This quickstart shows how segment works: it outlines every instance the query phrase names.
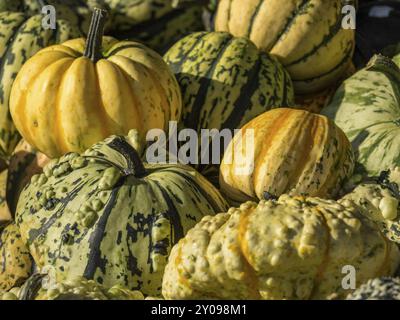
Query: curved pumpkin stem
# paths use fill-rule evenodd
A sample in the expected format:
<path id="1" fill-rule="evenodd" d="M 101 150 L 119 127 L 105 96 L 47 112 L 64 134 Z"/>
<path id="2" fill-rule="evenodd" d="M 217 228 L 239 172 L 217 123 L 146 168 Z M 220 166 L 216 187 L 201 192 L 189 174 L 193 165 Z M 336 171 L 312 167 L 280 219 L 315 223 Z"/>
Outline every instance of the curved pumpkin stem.
<path id="1" fill-rule="evenodd" d="M 124 138 L 120 137 L 116 137 L 110 143 L 106 144 L 111 148 L 121 153 L 127 162 L 127 168 L 123 170 L 125 175 L 132 175 L 138 178 L 143 176 L 146 174 L 146 170 L 140 157 L 138 153 Z"/>
<path id="2" fill-rule="evenodd" d="M 89 30 L 85 49 L 84 56 L 90 59 L 95 63 L 104 57 L 101 51 L 102 43 L 102 38 L 104 33 L 104 29 L 107 18 L 107 11 L 99 8 L 95 8 L 92 18 Z"/>
<path id="3" fill-rule="evenodd" d="M 397 82 L 400 83 L 400 69 L 393 61 L 393 60 L 387 57 L 380 54 L 376 54 L 378 55 L 374 55 L 368 63 L 366 67 L 367 70 L 380 72 L 384 73 L 392 78 Z"/>

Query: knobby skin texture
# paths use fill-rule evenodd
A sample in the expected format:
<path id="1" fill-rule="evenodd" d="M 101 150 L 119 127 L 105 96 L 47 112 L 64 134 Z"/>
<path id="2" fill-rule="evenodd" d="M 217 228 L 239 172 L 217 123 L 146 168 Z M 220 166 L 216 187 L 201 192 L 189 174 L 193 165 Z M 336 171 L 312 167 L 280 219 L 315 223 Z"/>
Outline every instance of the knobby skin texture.
<path id="1" fill-rule="evenodd" d="M 218 191 L 208 181 L 192 168 L 181 165 L 160 165 L 142 164 L 132 146 L 136 143 L 132 137 L 112 136 L 81 154 L 71 153 L 59 159 L 54 160 L 45 167 L 43 174 L 34 176 L 21 195 L 17 206 L 16 220 L 25 243 L 29 245 L 30 251 L 39 269 L 48 266 L 54 267 L 58 281 L 69 280 L 77 276 L 82 276 L 107 286 L 119 284 L 133 290 L 139 290 L 148 295 L 160 295 L 161 280 L 171 247 L 205 215 L 211 215 L 227 209 L 227 204 Z"/>
<path id="2" fill-rule="evenodd" d="M 350 265 L 355 267 L 357 286 L 376 276 L 393 275 L 399 263 L 400 256 L 398 247 L 381 233 L 377 224 L 368 217 L 368 213 L 348 200 L 335 201 L 309 197 L 293 197 L 283 194 L 278 200 L 262 201 L 258 204 L 249 202 L 213 217 L 209 216 L 204 218 L 172 249 L 163 280 L 163 294 L 166 299 L 323 299 L 344 298 L 348 292 L 342 286 L 343 266 Z"/>

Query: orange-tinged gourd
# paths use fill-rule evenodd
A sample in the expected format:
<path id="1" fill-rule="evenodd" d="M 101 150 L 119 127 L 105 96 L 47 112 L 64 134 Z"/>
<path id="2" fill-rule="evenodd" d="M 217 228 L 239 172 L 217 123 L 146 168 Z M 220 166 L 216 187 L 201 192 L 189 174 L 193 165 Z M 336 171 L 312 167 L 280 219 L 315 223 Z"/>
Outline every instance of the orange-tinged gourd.
<path id="1" fill-rule="evenodd" d="M 110 37 L 102 37 L 106 15 L 105 10 L 95 9 L 87 40 L 77 39 L 43 49 L 30 59 L 22 68 L 13 84 L 10 101 L 11 114 L 17 128 L 27 142 L 51 158 L 70 152 L 82 152 L 93 144 L 113 134 L 126 134 L 131 129 L 137 129 L 143 137 L 150 128 L 166 129 L 170 120 L 179 120 L 181 112 L 181 97 L 179 87 L 174 76 L 158 54 L 139 43 L 128 41 L 119 41 Z"/>
<path id="2" fill-rule="evenodd" d="M 291 195 L 302 195 L 324 197 L 331 197 L 335 196 L 344 180 L 351 175 L 354 167 L 354 155 L 350 144 L 344 133 L 328 118 L 302 110 L 283 108 L 278 108 L 264 113 L 246 124 L 230 143 L 225 153 L 220 169 L 220 183 L 222 191 L 227 195 L 234 204 L 250 200 L 262 199 L 287 193 Z M 253 136 L 255 141 L 247 140 L 247 136 Z"/>

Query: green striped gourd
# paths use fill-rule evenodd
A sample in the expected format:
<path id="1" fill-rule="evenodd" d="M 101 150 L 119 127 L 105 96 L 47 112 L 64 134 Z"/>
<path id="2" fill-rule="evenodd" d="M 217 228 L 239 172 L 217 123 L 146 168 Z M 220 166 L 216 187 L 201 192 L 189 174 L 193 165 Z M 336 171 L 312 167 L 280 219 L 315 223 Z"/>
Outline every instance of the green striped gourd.
<path id="1" fill-rule="evenodd" d="M 0 290 L 7 291 L 16 286 L 20 286 L 31 274 L 33 266 L 32 260 L 28 248 L 22 240 L 20 232 L 15 223 L 10 223 L 0 225 Z"/>
<path id="2" fill-rule="evenodd" d="M 203 6 L 206 1 L 162 0 L 145 0 L 141 1 L 133 0 L 96 0 L 95 5 L 100 5 L 105 9 L 110 12 L 110 22 L 107 27 L 108 33 L 119 39 L 128 39 L 145 43 L 148 46 L 159 52 L 165 52 L 171 45 L 182 37 L 191 32 L 203 30 L 204 26 L 202 20 Z"/>
<path id="3" fill-rule="evenodd" d="M 345 72 L 351 62 L 355 44 L 355 31 L 341 27 L 344 19 L 342 12 L 343 0 L 247 0 L 220 0 L 215 23 L 215 31 L 227 31 L 238 37 L 248 37 L 261 49 L 274 55 L 280 60 L 290 73 L 295 87 L 296 93 L 301 94 L 318 92 L 335 84 Z M 355 1 L 349 0 L 347 4 L 354 4 Z"/>
<path id="4" fill-rule="evenodd" d="M 51 162 L 44 169 L 44 173 L 33 177 L 30 183 L 23 191 L 19 199 L 16 216 L 16 221 L 21 230 L 24 241 L 30 245 L 30 250 L 39 269 L 45 266 L 53 266 L 57 275 L 57 280 L 62 281 L 81 276 L 107 286 L 119 284 L 131 290 L 141 290 L 144 294 L 155 295 L 160 293 L 163 272 L 171 248 L 203 215 L 214 214 L 227 206 L 225 201 L 214 187 L 203 177 L 192 168 L 181 165 L 167 165 L 143 164 L 132 145 L 138 145 L 133 130 L 128 137 L 113 136 L 95 145 L 80 155 L 72 153 Z"/>
<path id="5" fill-rule="evenodd" d="M 202 129 L 227 129 L 231 130 L 238 129 L 246 123 L 262 113 L 274 107 L 294 105 L 294 95 L 292 83 L 289 75 L 275 58 L 258 50 L 252 42 L 245 38 L 236 38 L 226 32 L 200 32 L 189 35 L 178 42 L 165 54 L 164 58 L 174 72 L 182 90 L 183 106 L 183 116 L 181 126 L 196 130 L 200 136 Z M 218 181 L 217 165 L 198 165 L 198 170 L 214 181 Z"/>
<path id="6" fill-rule="evenodd" d="M 244 38 L 236 38 L 224 32 L 199 32 L 188 36 L 176 43 L 166 54 L 164 58 L 175 74 L 182 90 L 183 100 L 183 127 L 194 129 L 200 133 L 201 129 L 237 129 L 255 117 L 273 107 L 289 106 L 294 103 L 292 83 L 288 74 L 277 60 L 265 53 L 260 52 L 250 41 Z"/>
<path id="7" fill-rule="evenodd" d="M 15 78 L 24 63 L 39 50 L 52 44 L 63 42 L 69 39 L 81 36 L 78 28 L 66 21 L 61 19 L 56 19 L 56 30 L 44 29 L 42 25 L 43 16 L 39 14 L 30 17 L 20 12 L 0 12 L 0 156 L 5 157 L 9 156 L 19 140 L 19 135 L 12 121 L 9 111 L 9 99 L 12 85 Z"/>
<path id="8" fill-rule="evenodd" d="M 372 58 L 367 67 L 361 70 L 345 81 L 335 94 L 330 104 L 323 109 L 321 113 L 333 119 L 340 128 L 345 132 L 353 146 L 358 164 L 355 171 L 362 174 L 377 175 L 382 171 L 400 165 L 400 158 L 399 154 L 400 146 L 400 125 L 399 121 L 400 115 L 400 69 L 392 60 L 383 56 L 377 55 Z"/>
<path id="9" fill-rule="evenodd" d="M 24 187 L 28 184 L 32 176 L 36 174 L 42 173 L 43 167 L 51 160 L 42 153 L 36 150 L 23 139 L 17 144 L 17 145 L 10 158 L 7 172 L 6 189 L 6 198 L 7 206 L 12 216 L 14 217 L 19 196 Z"/>

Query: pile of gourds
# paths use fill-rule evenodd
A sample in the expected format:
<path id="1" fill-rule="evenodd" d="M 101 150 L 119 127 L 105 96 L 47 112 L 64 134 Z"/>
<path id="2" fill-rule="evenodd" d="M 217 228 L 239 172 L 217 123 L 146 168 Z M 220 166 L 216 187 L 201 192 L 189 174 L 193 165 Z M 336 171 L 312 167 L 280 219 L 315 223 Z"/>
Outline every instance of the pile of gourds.
<path id="1" fill-rule="evenodd" d="M 218 1 L 170 0 L 74 0 L 67 4 L 59 0 L 0 0 L 0 300 L 111 299 L 370 299 L 399 299 L 399 279 L 395 278 L 400 265 L 400 141 L 400 45 L 395 44 L 371 60 L 357 70 L 352 61 L 356 43 L 354 29 L 343 28 L 342 1 L 222 0 Z M 232 140 L 207 149 L 214 162 L 206 165 L 200 152 L 195 154 L 193 164 L 182 164 L 167 156 L 167 163 L 146 162 L 148 153 L 166 134 L 174 121 L 178 130 L 189 129 L 199 137 L 205 129 L 235 133 Z M 344 271 L 354 268 L 354 285 L 343 286 Z M 56 12 L 55 28 L 46 28 L 44 20 Z M 357 0 L 346 3 L 357 8 Z"/>

